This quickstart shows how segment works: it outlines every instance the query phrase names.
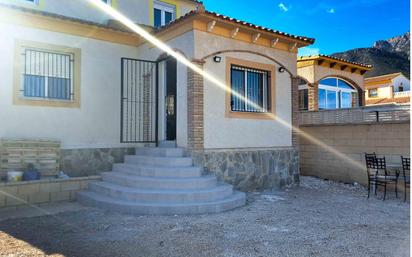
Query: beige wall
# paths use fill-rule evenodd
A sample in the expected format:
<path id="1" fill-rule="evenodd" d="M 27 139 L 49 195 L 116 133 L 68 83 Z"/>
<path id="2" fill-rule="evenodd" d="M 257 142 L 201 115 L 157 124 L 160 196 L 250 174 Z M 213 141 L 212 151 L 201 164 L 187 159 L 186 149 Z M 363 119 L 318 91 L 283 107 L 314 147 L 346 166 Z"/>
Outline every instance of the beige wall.
<path id="1" fill-rule="evenodd" d="M 364 76 L 357 73 L 352 73 L 348 71 L 347 70 L 343 71 L 339 69 L 326 67 L 322 65 L 312 65 L 310 66 L 302 67 L 297 70 L 298 75 L 306 79 L 310 83 L 315 83 L 322 79 L 326 77 L 340 77 L 349 79 L 351 81 L 355 82 L 359 87 L 364 88 Z"/>
<path id="2" fill-rule="evenodd" d="M 371 99 L 384 98 L 392 98 L 393 94 L 393 90 L 390 84 L 385 85 L 373 86 L 367 88 L 365 92 L 365 99 L 367 100 Z M 378 92 L 378 96 L 376 97 L 369 97 L 369 89 L 374 89 L 376 88 Z"/>
<path id="3" fill-rule="evenodd" d="M 34 9 L 58 14 L 104 24 L 111 18 L 103 13 L 86 0 L 38 0 L 39 4 L 37 5 L 29 3 L 25 0 L 0 0 L 0 3 L 11 4 Z M 134 22 L 140 24 L 153 25 L 153 0 L 112 0 L 112 6 L 117 9 Z M 185 0 L 165 0 L 165 2 L 176 5 L 179 9 L 176 13 L 182 15 L 196 8 L 196 4 Z"/>
<path id="4" fill-rule="evenodd" d="M 0 35 L 8 35 L 0 38 L 0 57 L 0 73 L 2 77 L 0 81 L 0 138 L 54 139 L 62 141 L 62 148 L 88 148 L 121 147 L 120 139 L 120 57 L 137 57 L 136 48 L 128 46 L 64 34 L 35 29 L 2 23 L 0 23 Z M 81 75 L 80 108 L 71 108 L 36 106 L 13 105 L 13 71 L 15 40 L 28 40 L 72 48 L 79 48 L 81 52 L 81 73 L 76 75 Z"/>
<path id="5" fill-rule="evenodd" d="M 324 126 L 313 126 L 301 127 L 302 131 L 312 138 L 326 144 L 329 149 L 326 149 L 302 136 L 300 138 L 300 146 L 301 174 L 320 177 L 338 181 L 349 182 L 367 183 L 367 178 L 365 169 L 364 154 L 366 152 L 370 153 L 375 152 L 379 155 L 383 155 L 387 158 L 387 162 L 400 164 L 400 155 L 410 155 L 410 123 L 378 123 L 380 124 L 358 125 Z M 335 155 L 333 151 L 339 152 L 342 156 Z"/>
<path id="6" fill-rule="evenodd" d="M 243 60 L 266 64 L 273 65 L 275 69 L 275 107 L 277 119 L 273 120 L 237 118 L 230 118 L 225 116 L 226 106 L 225 98 L 226 94 L 225 90 L 206 79 L 204 83 L 204 149 L 251 148 L 284 147 L 288 147 L 292 145 L 291 138 L 291 129 L 278 120 L 282 120 L 286 124 L 291 124 L 291 81 L 290 74 L 286 72 L 280 73 L 277 71 L 280 66 L 267 58 L 252 53 L 230 52 L 228 53 L 217 54 L 223 58 L 220 64 L 213 61 L 213 56 L 205 59 L 204 70 L 225 84 L 227 80 L 226 67 L 226 57 L 230 57 Z M 267 55 L 276 60 L 289 70 L 296 73 L 296 53 L 259 46 L 212 35 L 204 32 L 195 31 L 195 56 L 198 60 L 217 51 L 228 50 L 242 50 L 255 51 Z"/>

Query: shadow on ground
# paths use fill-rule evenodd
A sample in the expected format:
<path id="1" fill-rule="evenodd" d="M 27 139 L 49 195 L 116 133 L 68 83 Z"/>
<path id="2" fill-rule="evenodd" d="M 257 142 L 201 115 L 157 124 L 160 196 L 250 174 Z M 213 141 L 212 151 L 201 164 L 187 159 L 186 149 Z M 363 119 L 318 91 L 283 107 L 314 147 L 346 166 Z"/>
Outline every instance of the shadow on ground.
<path id="1" fill-rule="evenodd" d="M 347 185 L 305 177 L 303 177 L 300 187 L 281 192 L 248 193 L 248 204 L 244 207 L 225 213 L 209 215 L 187 216 L 132 216 L 106 212 L 97 209 L 87 208 L 76 211 L 67 211 L 53 215 L 25 218 L 12 219 L 0 221 L 0 255 L 14 255 L 32 256 L 36 255 L 91 256 L 230 256 L 355 256 L 409 256 L 409 205 L 389 194 L 389 199 L 384 202 L 374 197 L 366 199 L 366 191 L 363 187 Z"/>

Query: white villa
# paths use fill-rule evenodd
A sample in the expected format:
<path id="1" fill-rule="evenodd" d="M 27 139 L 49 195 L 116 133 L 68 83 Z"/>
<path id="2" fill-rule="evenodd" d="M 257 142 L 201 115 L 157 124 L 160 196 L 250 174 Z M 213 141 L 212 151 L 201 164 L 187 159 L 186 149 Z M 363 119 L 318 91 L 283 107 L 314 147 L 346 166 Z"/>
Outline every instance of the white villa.
<path id="1" fill-rule="evenodd" d="M 374 105 L 396 103 L 409 103 L 411 94 L 410 93 L 410 80 L 406 76 L 401 73 L 393 73 L 373 77 L 365 78 L 365 93 L 366 105 Z"/>
<path id="2" fill-rule="evenodd" d="M 229 90 L 224 90 L 186 67 L 102 12 L 86 0 L 0 0 L 1 59 L 0 64 L 0 139 L 15 140 L 49 140 L 61 142 L 59 169 L 71 176 L 85 176 L 102 173 L 103 181 L 89 186 L 89 191 L 79 194 L 83 202 L 130 212 L 145 213 L 171 213 L 165 209 L 152 209 L 145 211 L 137 207 L 141 202 L 172 201 L 177 207 L 170 212 L 190 213 L 213 212 L 232 208 L 244 204 L 244 195 L 215 183 L 216 179 L 227 182 L 242 191 L 282 187 L 299 182 L 299 156 L 296 147 L 296 136 L 288 124 L 296 125 L 298 109 L 297 49 L 314 43 L 314 39 L 280 32 L 207 11 L 201 2 L 189 0 L 106 0 L 105 2 L 128 17 L 187 58 L 191 62 L 227 85 Z M 178 189 L 192 190 L 192 194 L 174 193 Z M 183 209 L 182 204 L 188 202 L 192 209 Z M 258 106 L 249 104 L 245 99 L 255 102 Z M 230 92 L 236 92 L 245 98 L 240 98 Z M 174 195 L 165 200 L 164 195 Z"/>

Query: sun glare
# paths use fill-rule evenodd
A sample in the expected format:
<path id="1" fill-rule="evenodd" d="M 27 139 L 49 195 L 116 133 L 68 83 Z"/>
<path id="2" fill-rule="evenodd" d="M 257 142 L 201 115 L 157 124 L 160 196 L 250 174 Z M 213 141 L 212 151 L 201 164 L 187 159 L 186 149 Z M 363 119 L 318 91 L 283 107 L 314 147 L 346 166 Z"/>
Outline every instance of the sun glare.
<path id="1" fill-rule="evenodd" d="M 201 69 L 177 51 L 175 51 L 165 43 L 160 40 L 145 30 L 118 11 L 100 0 L 84 0 L 88 1 L 97 7 L 102 11 L 120 22 L 143 38 L 147 41 L 174 58 L 179 62 L 205 78 L 223 90 L 227 91 L 231 91 L 230 87 L 207 72 Z M 298 133 L 302 137 L 318 145 L 329 152 L 359 168 L 363 169 L 363 166 L 358 162 L 352 159 L 343 153 L 332 147 L 326 144 L 320 140 L 308 134 L 286 121 L 271 113 L 264 113 L 280 124 Z M 236 92 L 232 92 L 230 93 L 246 102 L 248 104 L 256 108 L 260 108 L 260 106 L 241 95 Z"/>

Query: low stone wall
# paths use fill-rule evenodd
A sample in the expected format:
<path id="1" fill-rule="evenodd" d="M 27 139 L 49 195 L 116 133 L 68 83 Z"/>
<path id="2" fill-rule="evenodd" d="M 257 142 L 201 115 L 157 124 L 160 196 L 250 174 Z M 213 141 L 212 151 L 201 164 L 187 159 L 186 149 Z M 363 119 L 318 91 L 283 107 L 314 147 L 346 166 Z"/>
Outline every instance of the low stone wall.
<path id="1" fill-rule="evenodd" d="M 45 179 L 33 181 L 11 182 L 0 182 L 0 208 L 6 208 L 7 210 L 19 207 L 30 205 L 44 204 L 53 202 L 66 201 L 74 201 L 76 197 L 76 192 L 87 189 L 89 182 L 102 180 L 100 176 L 90 176 L 86 177 L 82 177 L 65 179 Z"/>
<path id="2" fill-rule="evenodd" d="M 300 171 L 302 175 L 306 175 L 315 176 L 332 180 L 351 183 L 356 182 L 363 184 L 367 184 L 367 177 L 364 156 L 365 152 L 370 153 L 375 152 L 379 156 L 385 156 L 388 163 L 392 163 L 401 164 L 400 155 L 410 156 L 410 126 L 409 122 L 392 122 L 390 123 L 354 124 L 330 125 L 321 125 L 301 126 L 300 128 L 311 140 L 303 136 L 300 137 Z"/>
<path id="3" fill-rule="evenodd" d="M 120 163 L 124 161 L 124 155 L 135 155 L 135 148 L 97 148 L 95 149 L 62 149 L 60 153 L 61 154 L 60 169 L 70 176 L 74 177 L 95 175 L 102 172 L 111 171 L 113 163 Z"/>
<path id="4" fill-rule="evenodd" d="M 278 148 L 280 149 L 257 150 L 221 150 L 193 151 L 191 154 L 196 165 L 204 167 L 205 173 L 212 173 L 216 175 L 219 180 L 232 184 L 237 189 L 243 191 L 249 191 L 269 189 L 280 189 L 286 186 L 299 183 L 299 158 L 298 151 L 293 148 Z"/>

